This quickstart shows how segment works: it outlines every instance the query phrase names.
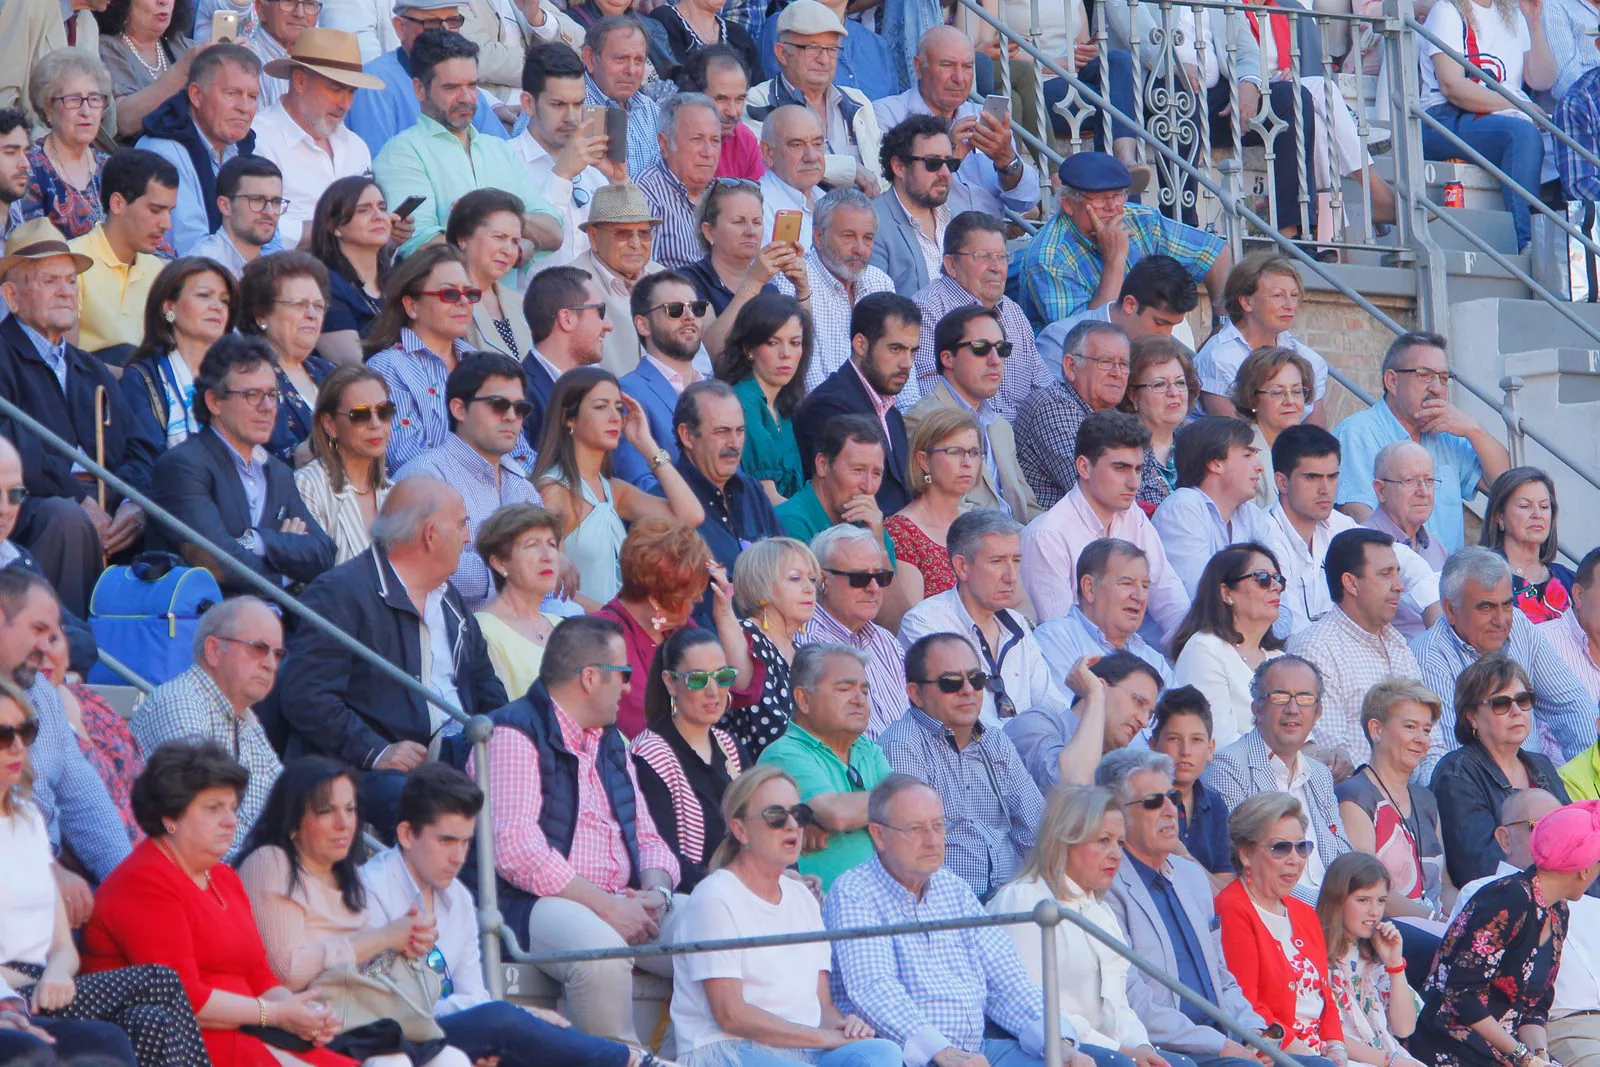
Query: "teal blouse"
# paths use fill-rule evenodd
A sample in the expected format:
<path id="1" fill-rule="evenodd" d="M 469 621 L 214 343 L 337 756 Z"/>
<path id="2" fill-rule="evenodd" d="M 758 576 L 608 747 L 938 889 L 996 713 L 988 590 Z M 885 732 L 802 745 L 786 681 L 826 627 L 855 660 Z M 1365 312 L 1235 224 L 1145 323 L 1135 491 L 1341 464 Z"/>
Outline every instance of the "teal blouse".
<path id="1" fill-rule="evenodd" d="M 780 494 L 787 498 L 798 492 L 804 483 L 802 461 L 791 421 L 788 417 L 774 418 L 759 383 L 753 374 L 732 385 L 745 413 L 746 435 L 741 467 L 746 473 L 758 480 L 771 480 Z"/>

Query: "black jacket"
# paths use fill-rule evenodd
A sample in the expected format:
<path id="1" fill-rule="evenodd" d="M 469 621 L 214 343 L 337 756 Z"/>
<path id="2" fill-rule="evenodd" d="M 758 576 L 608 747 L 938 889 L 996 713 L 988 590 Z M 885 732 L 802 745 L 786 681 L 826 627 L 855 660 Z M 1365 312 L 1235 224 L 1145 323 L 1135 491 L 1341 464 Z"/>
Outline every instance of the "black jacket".
<path id="1" fill-rule="evenodd" d="M 386 677 L 310 625 L 300 625 L 288 640 L 288 654 L 267 710 L 288 727 L 287 756 L 317 753 L 335 756 L 359 768 L 368 769 L 387 745 L 407 739 L 427 746 L 433 731 L 424 698 Z M 410 676 L 422 681 L 421 618 L 383 550 L 375 545 L 312 582 L 301 594 L 300 601 Z M 445 592 L 444 611 L 450 644 L 455 656 L 455 680 L 460 706 L 469 715 L 491 713 L 507 703 L 507 695 L 491 663 L 481 631 L 453 586 Z"/>
<path id="2" fill-rule="evenodd" d="M 1457 886 L 1494 873 L 1505 856 L 1494 837 L 1504 802 L 1514 791 L 1506 776 L 1479 742 L 1475 741 L 1446 754 L 1436 766 L 1429 786 L 1438 804 L 1446 864 L 1452 883 Z M 1518 753 L 1532 787 L 1547 790 L 1564 805 L 1570 800 L 1554 763 L 1541 753 L 1524 749 Z"/>
<path id="3" fill-rule="evenodd" d="M 220 210 L 216 204 L 216 174 L 211 159 L 211 155 L 193 118 L 186 90 L 181 89 L 145 116 L 142 124 L 143 132 L 150 137 L 169 139 L 181 145 L 190 156 L 200 185 L 201 201 L 205 207 L 210 231 L 214 232 L 222 223 Z M 256 136 L 252 129 L 236 144 L 240 155 L 252 155 Z"/>
<path id="4" fill-rule="evenodd" d="M 814 461 L 822 428 L 830 418 L 843 414 L 865 415 L 879 423 L 876 409 L 859 374 L 848 360 L 807 396 L 795 410 L 792 421 L 807 479 L 815 476 Z M 897 408 L 891 408 L 886 418 L 889 434 L 885 471 L 876 499 L 882 514 L 887 517 L 897 512 L 910 502 L 907 435 L 903 416 Z"/>
<path id="5" fill-rule="evenodd" d="M 531 410 L 524 422 L 524 435 L 531 446 L 536 450 L 540 447 L 547 409 L 555 383 L 546 367 L 531 353 L 522 360 L 525 373 L 525 398 L 531 406 Z"/>
<path id="6" fill-rule="evenodd" d="M 293 473 L 281 460 L 268 456 L 266 504 L 259 524 L 252 521 L 244 488 L 229 446 L 209 427 L 163 454 L 156 464 L 150 492 L 153 501 L 229 553 L 231 557 L 269 580 L 286 579 L 291 583 L 308 583 L 333 566 L 338 552 L 334 541 L 309 514 L 294 482 Z M 218 566 L 208 551 L 184 542 L 161 524 L 151 523 L 148 534 L 149 548 L 177 553 L 191 565 L 211 568 L 225 593 L 254 592 L 235 574 Z M 260 556 L 238 542 L 252 526 L 266 551 Z M 307 526 L 306 534 L 285 534 L 278 529 L 289 518 L 298 518 Z"/>
<path id="7" fill-rule="evenodd" d="M 125 404 L 118 382 L 103 362 L 70 344 L 66 347 L 67 386 L 65 391 L 14 315 L 0 321 L 0 396 L 19 406 L 49 430 L 93 457 L 96 451 L 95 394 L 98 387 L 105 387 L 105 465 L 115 474 L 143 492 L 149 488 L 153 464 L 161 446 L 143 434 Z M 41 437 L 0 415 L 0 433 L 13 442 L 21 454 L 25 486 L 32 498 L 60 497 L 80 501 L 96 493 L 95 483 L 81 481 L 71 473 L 72 460 L 47 446 Z M 119 496 L 108 493 L 108 508 L 114 510 Z M 23 504 L 25 522 L 32 499 Z"/>

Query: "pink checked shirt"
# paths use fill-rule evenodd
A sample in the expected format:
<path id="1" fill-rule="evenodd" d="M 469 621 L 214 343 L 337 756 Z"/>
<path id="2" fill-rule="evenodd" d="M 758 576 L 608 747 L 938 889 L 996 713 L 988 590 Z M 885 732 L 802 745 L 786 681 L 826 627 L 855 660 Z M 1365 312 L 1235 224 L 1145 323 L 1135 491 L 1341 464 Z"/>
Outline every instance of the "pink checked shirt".
<path id="1" fill-rule="evenodd" d="M 616 893 L 627 887 L 633 874 L 621 830 L 613 816 L 595 762 L 604 730 L 580 728 L 558 705 L 553 705 L 563 742 L 579 761 L 578 815 L 571 850 L 565 857 L 546 840 L 539 823 L 543 799 L 536 748 L 530 739 L 516 727 L 496 726 L 487 747 L 491 788 L 494 797 L 493 834 L 497 870 L 514 885 L 537 896 L 557 895 L 576 876 L 585 878 L 603 892 Z M 653 824 L 630 758 L 627 769 L 635 792 L 640 860 L 643 868 L 666 871 L 676 886 L 680 870 L 672 852 Z"/>
<path id="2" fill-rule="evenodd" d="M 858 363 L 854 358 L 850 358 L 848 362 L 858 376 L 880 421 L 880 426 L 884 433 L 886 441 L 890 439 L 889 429 L 886 418 L 889 411 L 894 408 L 899 396 L 882 397 L 862 372 Z"/>

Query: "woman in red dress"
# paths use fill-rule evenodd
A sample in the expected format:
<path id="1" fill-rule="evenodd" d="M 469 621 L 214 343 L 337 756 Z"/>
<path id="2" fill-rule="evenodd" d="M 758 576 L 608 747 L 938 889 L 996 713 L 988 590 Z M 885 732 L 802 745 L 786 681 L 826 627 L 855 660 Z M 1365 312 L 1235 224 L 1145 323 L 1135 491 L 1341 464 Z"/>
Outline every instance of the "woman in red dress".
<path id="1" fill-rule="evenodd" d="M 233 845 L 239 804 L 249 773 L 216 744 L 166 744 L 149 756 L 145 772 L 135 784 L 132 801 L 135 816 L 148 838 L 105 880 L 96 896 L 94 915 L 84 933 L 83 970 L 93 972 L 140 964 L 161 964 L 174 969 L 182 980 L 214 1067 L 276 1067 L 281 1063 L 342 1067 L 355 1062 L 321 1048 L 339 1032 L 339 1020 L 309 992 L 292 995 L 272 973 L 246 894 L 235 872 L 220 861 Z M 267 1045 L 256 1032 L 279 1031 L 279 1043 L 297 1043 L 307 1050 L 289 1052 Z"/>

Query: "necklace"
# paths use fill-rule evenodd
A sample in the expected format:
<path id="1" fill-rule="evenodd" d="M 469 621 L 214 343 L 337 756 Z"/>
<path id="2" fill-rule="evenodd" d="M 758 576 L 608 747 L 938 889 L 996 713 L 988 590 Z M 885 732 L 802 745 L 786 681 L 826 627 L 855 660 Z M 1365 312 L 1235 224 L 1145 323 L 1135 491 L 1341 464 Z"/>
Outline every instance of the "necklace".
<path id="1" fill-rule="evenodd" d="M 1380 789 L 1388 803 L 1400 818 L 1402 830 L 1410 844 L 1419 879 L 1423 878 L 1423 867 L 1420 852 L 1420 825 L 1414 803 L 1409 817 L 1399 806 L 1390 790 L 1370 764 L 1363 767 Z"/>
<path id="2" fill-rule="evenodd" d="M 156 844 L 164 856 L 182 873 L 192 881 L 193 877 L 179 860 L 169 844 L 162 840 L 157 840 Z M 214 884 L 209 870 L 202 873 L 205 881 L 203 892 L 210 892 L 215 898 L 220 908 L 227 910 L 228 904 Z"/>
<path id="3" fill-rule="evenodd" d="M 168 69 L 167 57 L 159 39 L 155 46 L 156 61 L 154 66 L 147 62 L 127 33 L 123 32 L 119 35 L 122 41 L 140 64 L 152 78 L 157 78 Z"/>

